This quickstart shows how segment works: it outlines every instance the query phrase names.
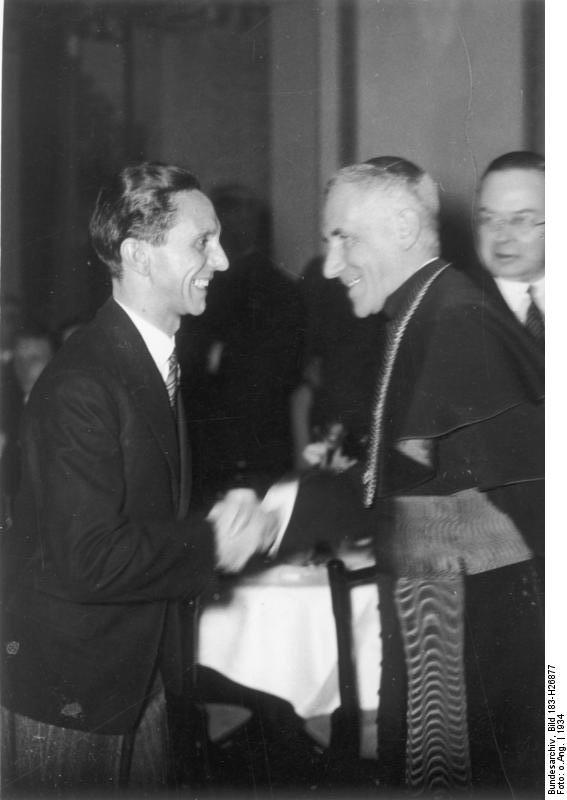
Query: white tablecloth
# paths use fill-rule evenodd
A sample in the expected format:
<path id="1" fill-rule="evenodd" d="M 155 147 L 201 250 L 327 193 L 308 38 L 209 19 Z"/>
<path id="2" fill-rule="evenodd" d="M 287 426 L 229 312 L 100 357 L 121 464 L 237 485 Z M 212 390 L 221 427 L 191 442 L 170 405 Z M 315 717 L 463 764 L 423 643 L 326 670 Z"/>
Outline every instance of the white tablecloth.
<path id="1" fill-rule="evenodd" d="M 222 598 L 206 607 L 201 616 L 199 632 L 198 662 L 247 687 L 272 694 L 289 701 L 300 716 L 306 719 L 329 714 L 340 705 L 336 637 L 330 591 L 325 567 L 283 564 L 271 568 L 255 576 L 245 577 L 236 582 L 228 599 Z M 356 587 L 351 591 L 354 633 L 354 644 L 360 705 L 362 709 L 377 709 L 380 676 L 381 648 L 377 587 L 373 584 Z"/>

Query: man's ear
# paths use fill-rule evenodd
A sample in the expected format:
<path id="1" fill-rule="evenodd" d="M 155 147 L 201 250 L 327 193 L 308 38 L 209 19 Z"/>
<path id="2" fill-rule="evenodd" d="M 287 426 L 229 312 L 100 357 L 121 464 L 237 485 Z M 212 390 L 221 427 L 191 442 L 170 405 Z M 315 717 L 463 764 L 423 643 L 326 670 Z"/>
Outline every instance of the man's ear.
<path id="1" fill-rule="evenodd" d="M 127 238 L 122 241 L 120 248 L 120 252 L 123 266 L 132 270 L 143 276 L 148 276 L 150 267 L 150 254 L 147 242 L 133 238 Z"/>
<path id="2" fill-rule="evenodd" d="M 397 221 L 397 228 L 399 240 L 402 247 L 405 251 L 411 249 L 419 238 L 421 231 L 421 221 L 418 213 L 415 209 L 409 208 L 403 208 L 398 212 Z"/>

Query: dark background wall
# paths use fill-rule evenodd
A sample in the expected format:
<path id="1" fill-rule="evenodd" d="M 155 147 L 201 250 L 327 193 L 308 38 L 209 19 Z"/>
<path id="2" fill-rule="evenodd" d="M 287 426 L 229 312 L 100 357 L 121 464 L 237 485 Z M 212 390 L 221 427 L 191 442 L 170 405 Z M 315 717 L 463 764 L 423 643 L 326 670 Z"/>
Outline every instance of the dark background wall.
<path id="1" fill-rule="evenodd" d="M 197 172 L 206 189 L 222 182 L 242 182 L 267 201 L 269 192 L 268 9 L 265 5 L 217 5 L 213 8 L 200 3 L 150 3 L 14 2 L 6 2 L 4 37 L 3 156 L 3 272 L 5 292 L 21 295 L 27 308 L 53 326 L 74 315 L 89 315 L 107 291 L 106 280 L 90 251 L 85 229 L 101 178 L 128 160 L 157 159 L 185 165 Z"/>

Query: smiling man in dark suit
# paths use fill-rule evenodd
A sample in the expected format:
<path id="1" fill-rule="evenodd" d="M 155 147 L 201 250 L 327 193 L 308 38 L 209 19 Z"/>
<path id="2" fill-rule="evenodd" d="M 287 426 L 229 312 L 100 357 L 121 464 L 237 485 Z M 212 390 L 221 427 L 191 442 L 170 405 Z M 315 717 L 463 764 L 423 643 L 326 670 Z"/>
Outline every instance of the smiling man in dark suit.
<path id="1" fill-rule="evenodd" d="M 190 458 L 184 430 L 184 412 L 177 391 L 179 377 L 174 339 L 182 315 L 204 312 L 208 287 L 215 273 L 229 266 L 219 241 L 220 227 L 212 205 L 191 173 L 176 167 L 146 162 L 126 168 L 100 191 L 90 227 L 94 248 L 111 272 L 113 294 L 92 321 L 66 343 L 32 390 L 22 431 L 23 475 L 13 530 L 14 544 L 4 613 L 2 703 L 5 751 L 2 763 L 5 783 L 15 790 L 105 788 L 130 778 L 138 785 L 163 784 L 166 779 L 165 694 L 174 697 L 181 693 L 188 649 L 182 641 L 190 634 L 184 605 L 213 583 L 215 570 L 238 571 L 254 551 L 261 550 L 269 519 L 245 493 L 229 494 L 206 516 L 190 511 Z M 130 749 L 131 767 L 120 758 Z"/>
<path id="2" fill-rule="evenodd" d="M 545 338 L 545 161 L 542 155 L 529 151 L 512 151 L 493 160 L 482 175 L 477 192 L 475 222 L 477 253 L 482 266 L 481 279 L 485 290 L 490 292 L 496 302 L 509 308 L 528 334 L 536 340 L 543 350 Z"/>

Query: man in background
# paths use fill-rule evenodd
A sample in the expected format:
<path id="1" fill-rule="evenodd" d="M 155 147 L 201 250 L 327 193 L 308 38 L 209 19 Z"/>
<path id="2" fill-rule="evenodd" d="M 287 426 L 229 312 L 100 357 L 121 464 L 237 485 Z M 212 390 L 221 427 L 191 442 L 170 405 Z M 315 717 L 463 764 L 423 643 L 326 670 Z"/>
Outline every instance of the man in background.
<path id="1" fill-rule="evenodd" d="M 205 309 L 210 281 L 229 266 L 220 242 L 220 226 L 212 205 L 191 173 L 174 166 L 145 163 L 126 168 L 101 189 L 90 224 L 93 245 L 112 276 L 112 295 L 93 320 L 68 340 L 38 379 L 26 405 L 22 430 L 22 482 L 14 517 L 2 631 L 3 780 L 8 788 L 25 792 L 114 788 L 118 785 L 163 786 L 168 780 L 168 742 L 165 698 L 181 707 L 191 658 L 189 605 L 214 583 L 215 570 L 236 571 L 262 546 L 269 519 L 247 493 L 229 494 L 206 515 L 190 510 L 191 472 L 183 406 L 179 396 L 175 336 L 183 314 L 200 315 Z"/>
<path id="2" fill-rule="evenodd" d="M 382 312 L 388 319 L 366 459 L 334 475 L 321 468 L 300 481 L 291 518 L 280 546 L 282 552 L 318 534 L 323 539 L 335 530 L 344 536 L 373 535 L 379 569 L 392 577 L 392 598 L 380 606 L 395 608 L 394 634 L 383 638 L 383 664 L 379 714 L 379 759 L 384 784 L 405 784 L 413 791 L 455 790 L 471 786 L 490 792 L 541 791 L 543 784 L 544 635 L 543 620 L 543 355 L 537 342 L 465 275 L 439 257 L 439 202 L 437 185 L 422 169 L 402 158 L 382 157 L 338 171 L 327 186 L 322 235 L 327 247 L 324 276 L 342 282 L 358 318 Z"/>
<path id="3" fill-rule="evenodd" d="M 12 505 L 19 484 L 20 474 L 20 453 L 19 430 L 23 409 L 28 400 L 32 388 L 41 373 L 53 356 L 55 348 L 51 335 L 39 326 L 29 324 L 16 330 L 14 334 L 10 361 L 4 366 L 2 378 L 2 414 L 0 460 L 0 471 L 2 506 L 2 527 L 9 528 L 11 524 Z"/>
<path id="4" fill-rule="evenodd" d="M 483 285 L 497 300 L 501 298 L 530 336 L 544 346 L 545 292 L 545 162 L 543 156 L 527 151 L 515 151 L 503 155 L 490 162 L 483 175 L 478 188 L 475 220 L 477 251 L 482 266 L 493 279 L 497 292 L 487 276 Z"/>

